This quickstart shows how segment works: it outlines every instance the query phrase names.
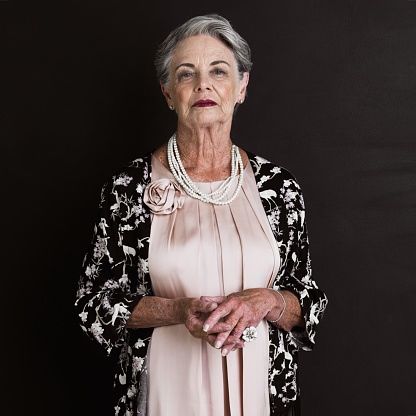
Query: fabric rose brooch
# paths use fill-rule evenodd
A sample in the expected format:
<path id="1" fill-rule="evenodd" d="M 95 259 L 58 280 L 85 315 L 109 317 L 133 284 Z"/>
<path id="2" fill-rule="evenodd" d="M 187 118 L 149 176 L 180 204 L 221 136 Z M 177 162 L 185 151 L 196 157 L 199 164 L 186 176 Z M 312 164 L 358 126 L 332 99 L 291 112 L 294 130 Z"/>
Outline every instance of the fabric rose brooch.
<path id="1" fill-rule="evenodd" d="M 164 178 L 165 179 L 160 179 L 150 183 L 145 189 L 143 200 L 146 205 L 150 208 L 151 213 L 159 215 L 169 214 L 182 207 L 185 199 L 185 195 L 181 188 L 172 180 Z"/>

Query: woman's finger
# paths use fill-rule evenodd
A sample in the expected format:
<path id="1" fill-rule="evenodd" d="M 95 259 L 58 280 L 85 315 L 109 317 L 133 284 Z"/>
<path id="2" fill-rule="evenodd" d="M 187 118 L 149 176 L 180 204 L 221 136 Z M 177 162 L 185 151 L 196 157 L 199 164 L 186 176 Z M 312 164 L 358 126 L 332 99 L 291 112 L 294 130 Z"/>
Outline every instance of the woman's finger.
<path id="1" fill-rule="evenodd" d="M 238 323 L 235 326 L 231 334 L 233 340 L 234 339 L 240 339 L 244 331 L 247 327 L 253 326 L 257 327 L 258 324 L 257 322 L 257 325 L 252 325 L 251 322 L 250 322 L 245 319 L 240 319 Z"/>
<path id="2" fill-rule="evenodd" d="M 229 300 L 227 300 L 220 305 L 215 309 L 204 323 L 203 329 L 206 333 L 207 332 L 222 318 L 226 316 L 232 311 L 233 307 L 233 303 Z"/>
<path id="3" fill-rule="evenodd" d="M 235 344 L 228 344 L 230 345 L 223 346 L 221 350 L 221 355 L 223 356 L 227 356 L 230 352 L 235 350 Z"/>
<path id="4" fill-rule="evenodd" d="M 241 339 L 238 339 L 234 344 L 236 349 L 237 348 L 243 348 L 245 346 L 245 342 L 244 340 L 240 338 Z"/>
<path id="5" fill-rule="evenodd" d="M 223 346 L 221 350 L 221 354 L 224 356 L 226 356 L 231 352 L 241 348 L 244 348 L 244 344 L 245 345 L 243 340 L 240 340 L 243 342 L 238 342 L 230 344 Z"/>
<path id="6" fill-rule="evenodd" d="M 218 349 L 222 347 L 229 337 L 230 331 L 226 331 L 228 332 L 222 332 L 217 335 L 215 341 L 214 347 Z M 233 342 L 232 345 L 234 344 Z"/>
<path id="7" fill-rule="evenodd" d="M 245 320 L 241 319 L 238 323 L 236 327 L 231 331 L 230 332 L 228 338 L 223 342 L 226 343 L 235 343 L 241 340 L 241 337 L 244 331 L 247 327 L 252 325 L 247 324 Z M 221 336 L 220 340 L 224 339 Z"/>
<path id="8" fill-rule="evenodd" d="M 220 304 L 228 298 L 224 296 L 202 296 L 201 295 L 200 300 L 207 302 L 214 302 L 218 304 Z"/>
<path id="9" fill-rule="evenodd" d="M 230 332 L 234 327 L 228 323 L 224 322 L 219 322 L 213 326 L 209 331 L 210 334 L 214 334 L 222 332 Z"/>
<path id="10" fill-rule="evenodd" d="M 230 325 L 231 329 L 233 329 L 241 319 L 244 314 L 242 310 L 237 310 L 239 309 L 232 311 L 226 318 L 224 322 L 225 323 L 229 325 Z"/>
<path id="11" fill-rule="evenodd" d="M 207 334 L 209 335 L 205 335 L 204 339 L 213 347 L 216 348 L 216 340 L 217 336 L 213 334 Z M 223 346 L 234 345 L 238 344 L 238 347 L 241 347 L 243 345 L 240 343 L 230 343 L 226 341 Z"/>
<path id="12" fill-rule="evenodd" d="M 208 313 L 212 312 L 213 311 L 218 307 L 217 303 L 212 301 L 208 301 L 196 300 L 193 305 L 193 310 L 197 312 Z"/>

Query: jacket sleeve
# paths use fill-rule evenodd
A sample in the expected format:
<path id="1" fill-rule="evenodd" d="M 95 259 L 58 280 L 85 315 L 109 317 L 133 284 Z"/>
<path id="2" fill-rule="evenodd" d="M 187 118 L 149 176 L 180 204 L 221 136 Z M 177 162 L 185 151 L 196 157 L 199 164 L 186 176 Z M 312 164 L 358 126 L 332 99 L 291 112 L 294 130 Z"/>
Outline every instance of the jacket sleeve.
<path id="1" fill-rule="evenodd" d="M 149 216 L 143 208 L 141 196 L 135 190 L 132 182 L 133 178 L 123 173 L 116 176 L 103 187 L 101 195 L 101 201 L 90 248 L 84 259 L 75 305 L 80 320 L 82 330 L 91 338 L 99 343 L 109 355 L 114 347 L 120 347 L 125 343 L 128 333 L 125 325 L 132 311 L 143 296 L 151 294 L 150 282 L 147 265 L 147 260 L 139 256 L 146 239 L 139 240 L 137 232 L 140 227 L 150 221 Z"/>
<path id="2" fill-rule="evenodd" d="M 288 290 L 295 294 L 298 298 L 301 306 L 302 314 L 305 320 L 306 325 L 306 329 L 295 328 L 291 331 L 290 336 L 297 346 L 305 350 L 311 350 L 315 342 L 316 327 L 322 318 L 328 301 L 327 297 L 318 287 L 312 276 L 311 263 L 309 249 L 309 242 L 305 217 L 305 209 L 303 197 L 301 190 L 296 180 L 292 177 L 283 181 L 283 186 L 280 190 L 280 196 L 283 203 L 282 210 L 285 214 L 288 233 L 287 238 L 287 246 L 285 251 L 284 262 L 281 272 L 283 272 L 279 279 L 278 284 L 279 288 Z"/>

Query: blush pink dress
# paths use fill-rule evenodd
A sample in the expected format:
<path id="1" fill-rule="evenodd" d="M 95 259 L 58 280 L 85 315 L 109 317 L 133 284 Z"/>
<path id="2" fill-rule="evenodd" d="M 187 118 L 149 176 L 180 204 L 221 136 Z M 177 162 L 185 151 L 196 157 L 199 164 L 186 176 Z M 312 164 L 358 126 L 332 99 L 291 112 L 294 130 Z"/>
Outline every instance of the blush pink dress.
<path id="1" fill-rule="evenodd" d="M 199 201 L 185 194 L 183 206 L 167 215 L 153 214 L 152 219 L 149 253 L 149 268 L 154 294 L 165 298 L 212 296 L 225 295 L 248 288 L 270 287 L 278 271 L 280 264 L 278 249 L 260 199 L 251 165 L 248 163 L 244 170 L 244 181 L 237 197 L 230 205 L 218 206 Z M 264 416 L 269 414 L 268 374 L 269 344 L 267 321 L 263 320 L 257 328 L 259 338 L 223 358 L 221 352 L 200 339 L 193 338 L 183 324 L 155 328 L 150 343 L 148 357 L 148 416 Z M 162 179 L 169 179 L 176 182 L 172 174 L 158 159 L 152 156 L 152 182 Z M 211 192 L 220 186 L 222 181 L 196 184 L 203 192 Z M 230 196 L 238 183 L 236 178 L 230 191 Z"/>

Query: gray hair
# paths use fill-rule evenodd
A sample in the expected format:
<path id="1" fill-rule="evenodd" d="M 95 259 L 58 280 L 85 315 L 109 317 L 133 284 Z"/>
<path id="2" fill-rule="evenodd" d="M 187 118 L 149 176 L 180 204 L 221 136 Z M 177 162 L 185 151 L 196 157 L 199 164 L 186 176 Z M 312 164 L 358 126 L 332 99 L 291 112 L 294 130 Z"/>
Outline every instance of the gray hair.
<path id="1" fill-rule="evenodd" d="M 169 73 L 172 57 L 175 49 L 181 41 L 192 36 L 201 35 L 207 35 L 218 39 L 233 51 L 237 64 L 237 68 L 240 80 L 245 72 L 250 72 L 252 66 L 251 57 L 251 52 L 248 44 L 232 27 L 228 20 L 216 14 L 210 14 L 203 16 L 198 16 L 191 19 L 172 31 L 165 40 L 158 48 L 155 59 L 155 65 L 158 78 L 165 87 L 169 82 Z"/>

